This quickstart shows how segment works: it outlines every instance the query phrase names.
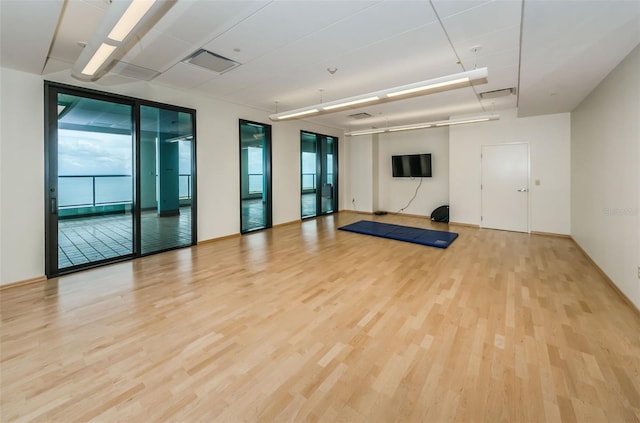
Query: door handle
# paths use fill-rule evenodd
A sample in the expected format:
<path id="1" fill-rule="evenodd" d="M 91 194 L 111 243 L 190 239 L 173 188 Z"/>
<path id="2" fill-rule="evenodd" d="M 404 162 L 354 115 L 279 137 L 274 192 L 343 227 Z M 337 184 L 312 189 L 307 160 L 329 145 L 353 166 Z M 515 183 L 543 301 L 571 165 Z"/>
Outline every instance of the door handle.
<path id="1" fill-rule="evenodd" d="M 520 188 L 522 189 L 518 189 L 517 192 L 527 192 L 529 191 L 528 188 Z"/>
<path id="2" fill-rule="evenodd" d="M 53 214 L 57 214 L 57 199 L 55 198 L 51 198 L 50 201 L 50 213 Z"/>

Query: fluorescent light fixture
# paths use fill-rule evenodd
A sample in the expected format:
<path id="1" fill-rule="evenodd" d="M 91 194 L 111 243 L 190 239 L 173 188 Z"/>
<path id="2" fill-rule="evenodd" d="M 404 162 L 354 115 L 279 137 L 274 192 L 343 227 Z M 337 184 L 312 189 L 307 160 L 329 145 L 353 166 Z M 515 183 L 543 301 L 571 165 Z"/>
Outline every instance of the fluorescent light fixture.
<path id="1" fill-rule="evenodd" d="M 97 70 L 108 58 L 113 52 L 116 48 L 116 46 L 111 45 L 104 43 L 102 43 L 93 56 L 82 70 L 82 74 L 87 75 L 91 75 L 95 74 Z"/>
<path id="2" fill-rule="evenodd" d="M 390 128 L 389 127 L 388 132 L 393 132 L 409 130 L 413 130 L 420 129 L 429 128 L 433 126 L 434 125 L 430 123 L 426 123 L 424 124 L 410 125 L 403 127 L 398 127 Z"/>
<path id="3" fill-rule="evenodd" d="M 133 29 L 138 24 L 153 5 L 156 0 L 133 0 L 125 12 L 111 31 L 107 37 L 118 42 L 122 42 Z"/>
<path id="4" fill-rule="evenodd" d="M 346 133 L 344 134 L 347 136 L 354 136 L 365 135 L 381 133 L 386 132 L 386 128 L 376 129 L 375 128 L 368 130 L 354 131 Z"/>
<path id="5" fill-rule="evenodd" d="M 423 85 L 419 85 L 415 87 L 405 89 L 393 92 L 387 94 L 388 97 L 394 97 L 403 95 L 410 94 L 437 88 L 464 83 L 469 83 L 469 77 L 465 77 L 449 81 L 438 83 Z"/>
<path id="6" fill-rule="evenodd" d="M 275 121 L 298 117 L 313 114 L 330 113 L 339 109 L 353 108 L 364 103 L 371 103 L 375 104 L 393 101 L 410 97 L 429 94 L 446 90 L 450 90 L 487 82 L 488 72 L 486 67 L 423 81 L 350 97 L 330 102 L 318 104 L 270 115 L 270 119 Z"/>
<path id="7" fill-rule="evenodd" d="M 278 119 L 284 119 L 302 116 L 304 115 L 316 113 L 320 110 L 317 109 L 311 109 L 309 110 L 301 111 L 280 116 Z"/>
<path id="8" fill-rule="evenodd" d="M 109 66 L 120 50 L 125 47 L 139 29 L 153 22 L 153 19 L 157 18 L 166 12 L 178 0 L 120 0 L 111 2 L 103 20 L 100 24 L 73 66 L 71 75 L 79 79 L 93 81 L 99 78 Z"/>
<path id="9" fill-rule="evenodd" d="M 331 110 L 339 108 L 351 106 L 368 102 L 379 100 L 379 97 L 375 96 L 364 98 L 362 99 L 349 101 L 331 105 L 323 107 L 322 109 L 325 110 Z"/>
<path id="10" fill-rule="evenodd" d="M 464 124 L 471 123 L 493 120 L 489 118 L 491 117 L 483 117 L 481 118 L 471 119 L 455 121 L 452 121 L 444 123 L 438 123 L 434 126 L 448 126 L 460 124 Z"/>
<path id="11" fill-rule="evenodd" d="M 446 126 L 461 124 L 482 122 L 486 121 L 499 120 L 500 116 L 495 114 L 493 115 L 479 116 L 446 120 L 420 123 L 380 128 L 375 128 L 364 130 L 345 132 L 345 136 L 352 136 L 367 135 L 381 133 L 404 131 Z"/>

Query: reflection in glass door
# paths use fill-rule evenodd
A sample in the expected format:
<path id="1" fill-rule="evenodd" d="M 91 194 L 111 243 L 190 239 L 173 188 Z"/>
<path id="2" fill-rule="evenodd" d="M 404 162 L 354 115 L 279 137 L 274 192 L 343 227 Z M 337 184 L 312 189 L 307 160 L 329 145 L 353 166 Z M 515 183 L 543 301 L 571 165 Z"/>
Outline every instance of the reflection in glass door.
<path id="1" fill-rule="evenodd" d="M 271 126 L 250 121 L 240 120 L 239 130 L 240 134 L 240 198 L 241 220 L 241 233 L 272 227 L 271 208 Z"/>
<path id="2" fill-rule="evenodd" d="M 333 212 L 337 210 L 337 142 L 337 138 L 318 134 L 301 131 L 301 215 L 303 219 Z"/>
<path id="3" fill-rule="evenodd" d="M 141 251 L 142 255 L 177 247 L 191 245 L 193 214 L 192 202 L 194 186 L 193 169 L 193 123 L 191 114 L 169 109 L 147 106 L 140 106 L 140 225 Z"/>
<path id="4" fill-rule="evenodd" d="M 47 120 L 49 133 L 47 170 L 47 231 L 48 251 L 46 263 L 47 274 L 52 275 L 133 255 L 134 251 L 133 222 L 133 105 L 52 90 L 47 92 L 48 111 Z"/>

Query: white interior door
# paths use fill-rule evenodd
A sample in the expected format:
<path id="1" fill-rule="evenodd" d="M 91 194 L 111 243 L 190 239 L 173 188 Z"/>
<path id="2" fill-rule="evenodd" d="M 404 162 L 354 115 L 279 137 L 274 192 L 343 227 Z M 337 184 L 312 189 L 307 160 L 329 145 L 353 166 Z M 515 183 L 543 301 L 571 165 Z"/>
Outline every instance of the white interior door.
<path id="1" fill-rule="evenodd" d="M 482 211 L 481 226 L 487 228 L 524 232 L 528 232 L 529 170 L 529 153 L 528 144 L 524 143 L 482 146 Z"/>

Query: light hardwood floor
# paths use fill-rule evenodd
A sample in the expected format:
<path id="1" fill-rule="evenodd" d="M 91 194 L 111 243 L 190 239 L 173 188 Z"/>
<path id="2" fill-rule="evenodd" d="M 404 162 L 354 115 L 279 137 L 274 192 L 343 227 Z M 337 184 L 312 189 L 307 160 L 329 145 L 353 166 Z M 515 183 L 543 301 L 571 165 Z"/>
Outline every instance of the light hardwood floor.
<path id="1" fill-rule="evenodd" d="M 30 285 L 1 291 L 1 421 L 208 422 L 270 421 L 437 422 L 460 421 L 519 422 L 565 421 L 632 422 L 640 420 L 640 318 L 605 281 L 569 239 L 451 226 L 461 236 L 446 250 L 337 231 L 337 226 L 365 218 L 414 226 L 443 228 L 424 219 L 396 216 L 371 217 L 348 213 L 336 215 L 154 256 Z"/>

